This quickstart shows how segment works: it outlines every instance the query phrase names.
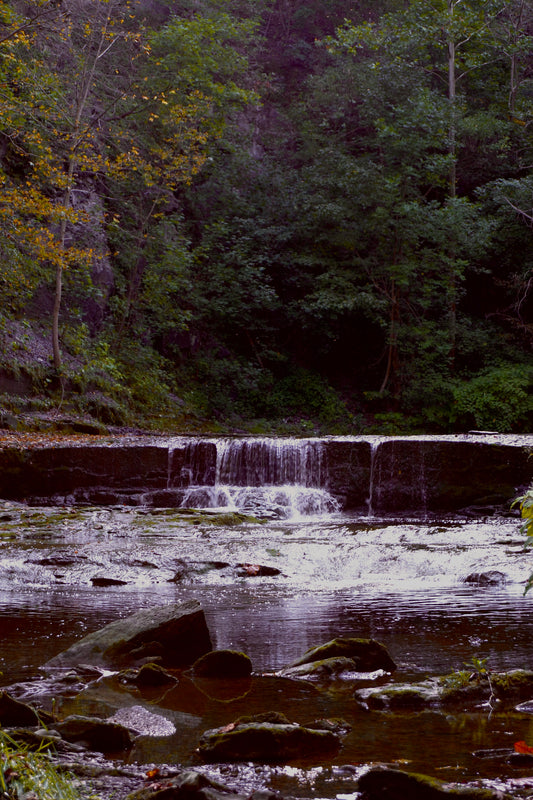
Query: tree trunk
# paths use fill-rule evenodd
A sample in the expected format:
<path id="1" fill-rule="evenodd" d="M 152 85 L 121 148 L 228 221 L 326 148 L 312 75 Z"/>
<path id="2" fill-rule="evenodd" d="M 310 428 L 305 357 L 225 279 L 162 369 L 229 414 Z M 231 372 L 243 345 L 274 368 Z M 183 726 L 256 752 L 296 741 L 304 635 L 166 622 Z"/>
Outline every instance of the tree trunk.
<path id="1" fill-rule="evenodd" d="M 451 34 L 448 43 L 448 95 L 450 114 L 449 141 L 450 170 L 449 175 L 449 199 L 452 203 L 457 197 L 456 141 L 456 123 L 455 114 L 456 92 L 456 45 Z M 456 301 L 456 282 L 454 262 L 456 257 L 456 244 L 452 236 L 449 244 L 450 268 L 449 303 L 448 305 L 450 345 L 449 357 L 450 367 L 453 372 L 455 359 L 457 318 Z M 452 17 L 456 0 L 448 0 L 448 10 Z"/>

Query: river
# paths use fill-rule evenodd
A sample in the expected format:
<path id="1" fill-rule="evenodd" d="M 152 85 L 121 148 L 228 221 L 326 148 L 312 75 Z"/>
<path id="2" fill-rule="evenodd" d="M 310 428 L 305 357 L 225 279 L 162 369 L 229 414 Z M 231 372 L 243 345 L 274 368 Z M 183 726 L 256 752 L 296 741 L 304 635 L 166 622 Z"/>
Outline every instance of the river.
<path id="1" fill-rule="evenodd" d="M 215 647 L 244 650 L 251 658 L 256 676 L 239 697 L 209 697 L 185 680 L 163 696 L 135 696 L 113 683 L 64 702 L 64 712 L 114 713 L 122 707 L 140 706 L 157 712 L 175 727 L 174 735 L 141 738 L 129 757 L 133 761 L 195 763 L 198 737 L 206 728 L 229 723 L 241 714 L 276 709 L 298 722 L 324 717 L 342 717 L 353 727 L 338 757 L 331 763 L 276 768 L 219 766 L 220 775 L 240 785 L 265 785 L 305 796 L 354 797 L 354 780 L 360 766 L 383 760 L 446 779 L 470 781 L 480 777 L 506 786 L 530 773 L 524 767 L 505 768 L 471 754 L 481 750 L 512 747 L 519 739 L 533 743 L 533 716 L 522 712 L 490 713 L 481 707 L 474 713 L 443 714 L 436 711 L 391 713 L 365 711 L 353 700 L 353 687 L 345 685 L 320 692 L 305 682 L 286 681 L 282 686 L 268 675 L 290 663 L 310 647 L 338 636 L 372 637 L 384 643 L 399 667 L 394 679 L 400 681 L 461 670 L 472 658 L 485 659 L 492 670 L 530 668 L 533 631 L 532 596 L 522 594 L 533 563 L 516 516 L 485 517 L 382 518 L 330 509 L 306 515 L 297 509 L 287 517 L 228 525 L 216 510 L 188 515 L 177 509 L 106 507 L 29 507 L 10 501 L 0 506 L 0 628 L 2 643 L 0 666 L 3 684 L 40 679 L 39 666 L 84 634 L 141 608 L 194 598 L 202 602 Z M 279 574 L 251 575 L 248 565 L 260 565 Z"/>

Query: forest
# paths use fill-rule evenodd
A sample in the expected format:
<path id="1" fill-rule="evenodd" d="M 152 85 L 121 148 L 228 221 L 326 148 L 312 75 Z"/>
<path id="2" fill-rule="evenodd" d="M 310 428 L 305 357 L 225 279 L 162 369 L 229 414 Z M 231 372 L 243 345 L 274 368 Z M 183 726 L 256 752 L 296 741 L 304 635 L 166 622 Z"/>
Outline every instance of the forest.
<path id="1" fill-rule="evenodd" d="M 6 419 L 19 412 L 70 409 L 108 425 L 142 425 L 153 429 L 339 434 L 487 431 L 528 432 L 533 421 L 533 6 L 529 0 L 0 0 L 0 406 Z"/>

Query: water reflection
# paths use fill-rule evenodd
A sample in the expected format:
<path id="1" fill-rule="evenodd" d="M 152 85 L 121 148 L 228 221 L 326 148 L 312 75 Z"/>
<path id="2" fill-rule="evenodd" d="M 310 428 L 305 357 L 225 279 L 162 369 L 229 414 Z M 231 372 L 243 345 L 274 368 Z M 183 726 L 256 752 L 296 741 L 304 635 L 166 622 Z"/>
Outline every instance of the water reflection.
<path id="1" fill-rule="evenodd" d="M 0 592 L 0 632 L 2 647 L 0 667 L 4 684 L 36 674 L 38 666 L 83 636 L 115 619 L 151 605 L 196 597 L 204 607 L 216 647 L 242 650 L 250 655 L 256 671 L 276 670 L 290 663 L 312 646 L 338 636 L 370 637 L 384 642 L 399 665 L 405 672 L 434 674 L 458 669 L 473 656 L 487 658 L 493 670 L 530 666 L 533 634 L 532 596 L 522 597 L 521 587 L 490 588 L 450 587 L 445 590 L 377 593 L 375 589 L 331 592 L 292 592 L 282 597 L 277 586 L 243 583 L 239 586 L 183 588 L 160 586 L 145 590 L 123 587 L 101 590 L 30 590 L 14 593 Z"/>

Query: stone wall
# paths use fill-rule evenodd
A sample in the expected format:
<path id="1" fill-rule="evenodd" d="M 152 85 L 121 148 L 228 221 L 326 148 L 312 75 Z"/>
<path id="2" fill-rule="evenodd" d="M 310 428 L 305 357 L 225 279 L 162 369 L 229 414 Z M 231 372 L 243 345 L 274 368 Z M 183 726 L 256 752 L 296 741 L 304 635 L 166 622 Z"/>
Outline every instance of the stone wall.
<path id="1" fill-rule="evenodd" d="M 434 512 L 459 511 L 469 507 L 488 508 L 509 504 L 519 491 L 529 484 L 533 477 L 533 437 L 498 437 L 491 441 L 481 437 L 429 437 L 329 438 L 322 441 L 326 458 L 326 488 L 340 500 L 343 509 L 380 514 L 407 512 Z M 185 439 L 156 443 L 140 440 L 124 443 L 51 446 L 24 448 L 5 446 L 0 449 L 0 498 L 38 502 L 142 503 L 167 506 L 179 505 L 187 486 L 215 486 L 217 474 L 217 440 Z"/>

